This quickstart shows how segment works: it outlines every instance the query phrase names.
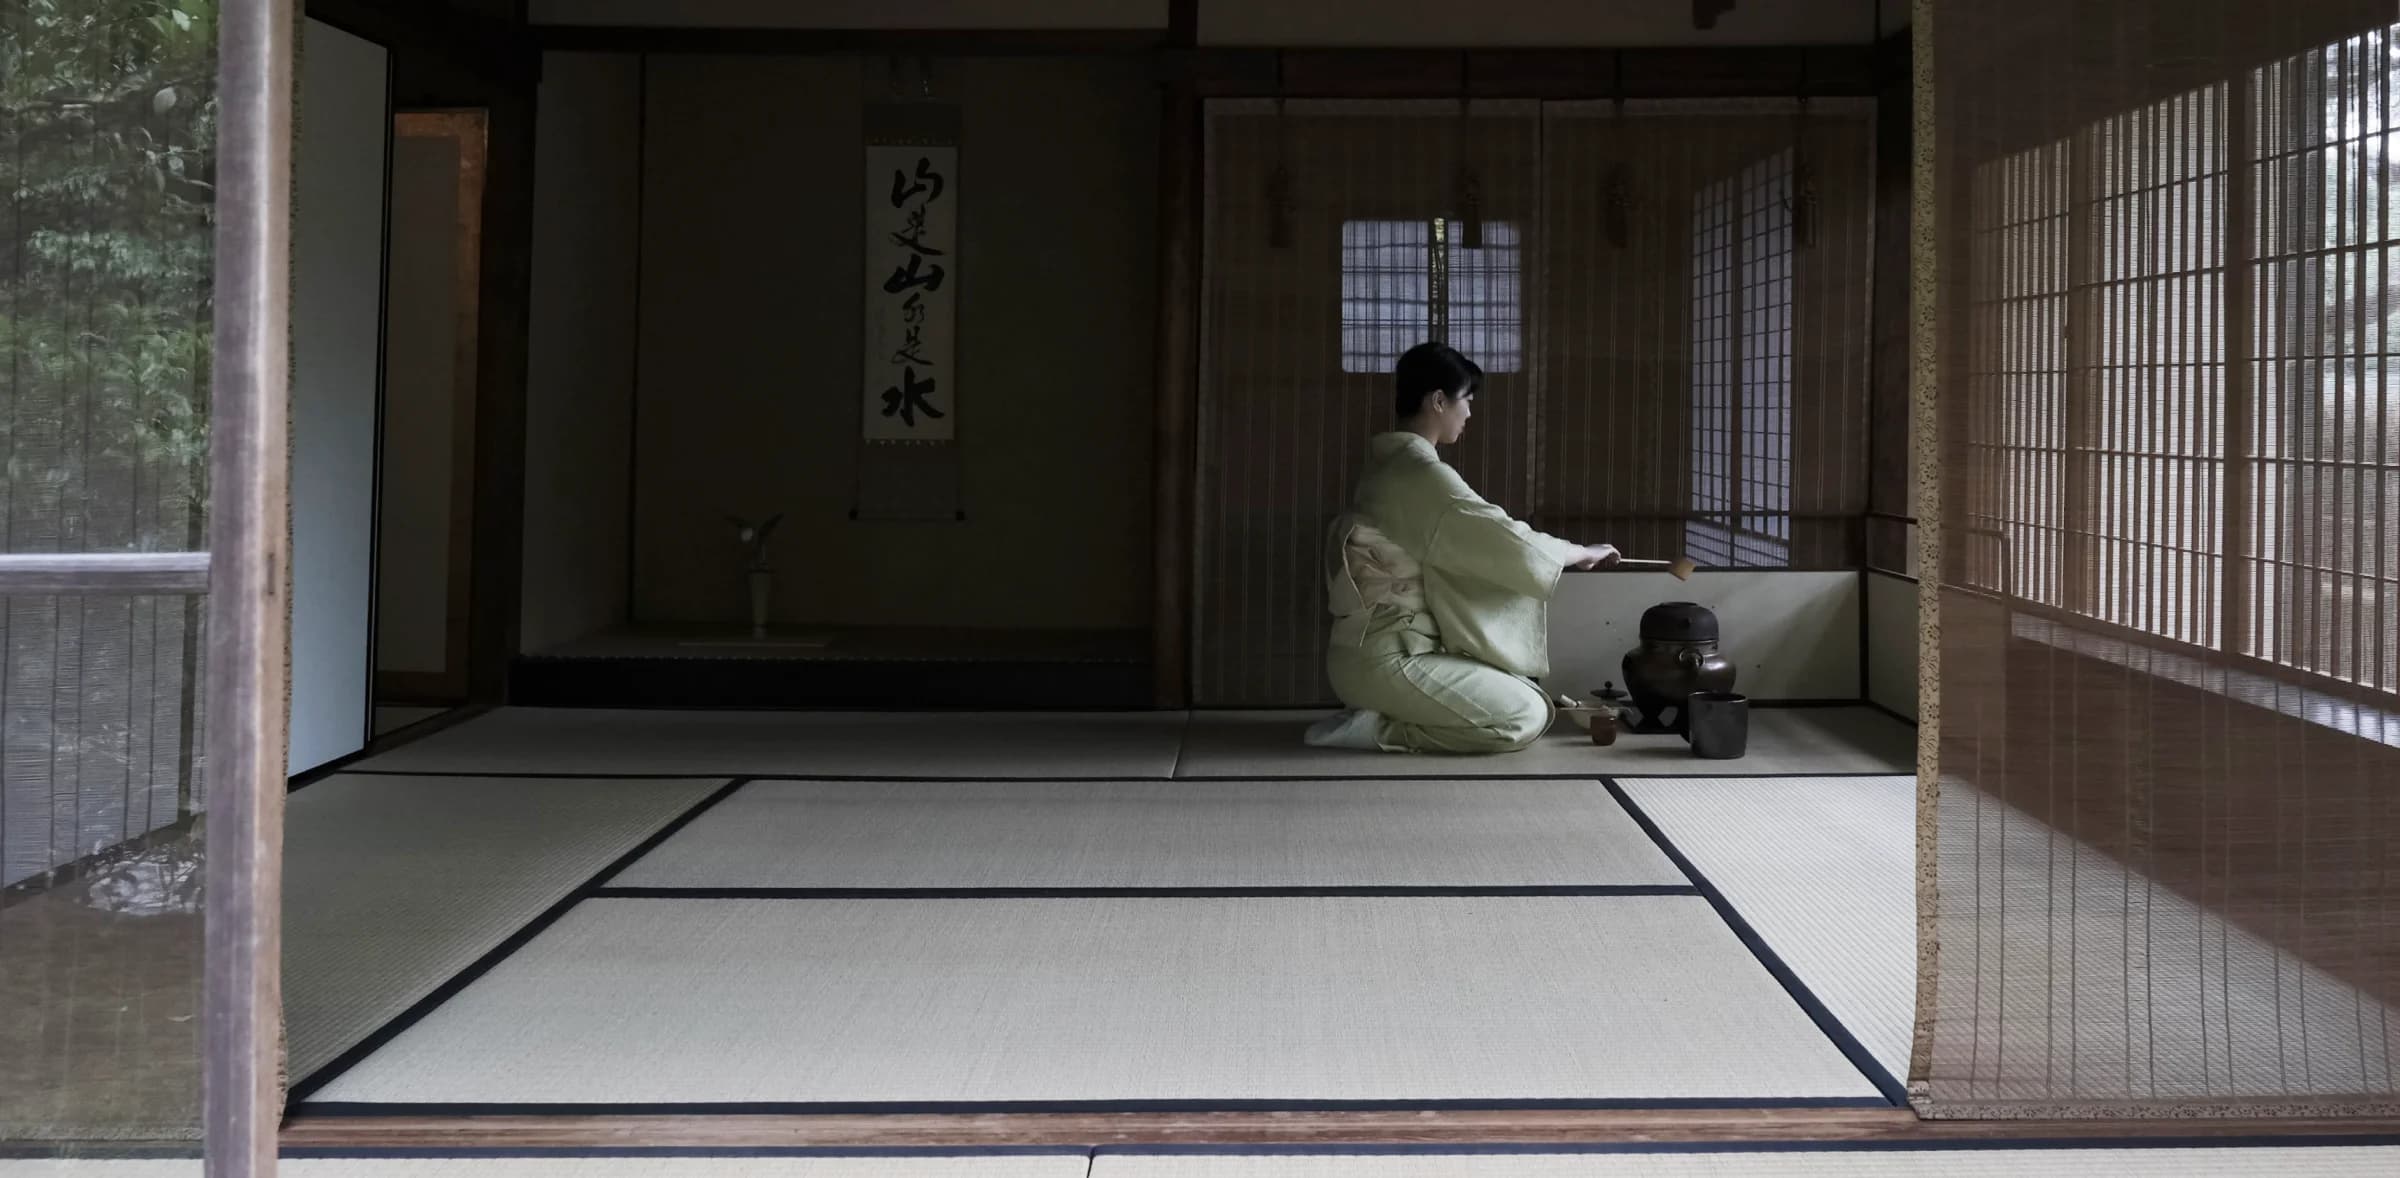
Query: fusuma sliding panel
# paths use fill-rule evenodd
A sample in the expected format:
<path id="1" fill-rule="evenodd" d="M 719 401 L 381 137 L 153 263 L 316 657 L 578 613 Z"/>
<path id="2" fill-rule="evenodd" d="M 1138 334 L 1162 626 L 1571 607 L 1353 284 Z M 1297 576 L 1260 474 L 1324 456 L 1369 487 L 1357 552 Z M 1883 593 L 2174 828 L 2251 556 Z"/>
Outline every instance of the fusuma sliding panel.
<path id="1" fill-rule="evenodd" d="M 376 445 L 382 309 L 389 53 L 381 47 L 314 20 L 307 21 L 300 67 L 293 238 L 292 541 L 291 708 L 289 767 L 296 774 L 361 750 L 368 735 Z"/>

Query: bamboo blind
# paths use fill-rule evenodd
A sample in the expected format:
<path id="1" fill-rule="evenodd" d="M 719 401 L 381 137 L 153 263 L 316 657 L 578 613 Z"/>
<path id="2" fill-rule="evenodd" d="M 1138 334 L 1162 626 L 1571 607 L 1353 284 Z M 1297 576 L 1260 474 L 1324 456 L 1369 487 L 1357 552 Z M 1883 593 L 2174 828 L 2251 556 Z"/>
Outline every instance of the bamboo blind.
<path id="1" fill-rule="evenodd" d="M 2282 4 L 1936 0 L 1920 7 L 1919 66 L 1931 79 L 1933 255 L 1916 260 L 1935 297 L 1933 407 L 1939 626 L 1927 922 L 1931 971 L 1911 1087 L 1928 1115 L 2170 1115 L 2393 1110 L 2400 993 L 2400 696 L 2393 661 L 2400 523 L 2400 398 L 2386 373 L 2386 262 L 2400 226 L 2389 211 L 2392 83 L 2400 64 L 2390 5 L 2318 0 Z"/>
<path id="2" fill-rule="evenodd" d="M 1390 364 L 1406 346 L 1440 337 L 1478 361 L 1488 374 L 1472 428 L 1450 459 L 1485 497 L 1550 531 L 1650 554 L 1753 567 L 1853 567 L 1860 563 L 1867 492 L 1868 297 L 1872 264 L 1872 103 L 1852 100 L 1717 102 L 1220 102 L 1208 117 L 1194 698 L 1204 706 L 1316 705 L 1332 699 L 1322 675 L 1325 616 L 1317 563 L 1320 530 L 1348 499 L 1368 436 L 1392 427 Z"/>

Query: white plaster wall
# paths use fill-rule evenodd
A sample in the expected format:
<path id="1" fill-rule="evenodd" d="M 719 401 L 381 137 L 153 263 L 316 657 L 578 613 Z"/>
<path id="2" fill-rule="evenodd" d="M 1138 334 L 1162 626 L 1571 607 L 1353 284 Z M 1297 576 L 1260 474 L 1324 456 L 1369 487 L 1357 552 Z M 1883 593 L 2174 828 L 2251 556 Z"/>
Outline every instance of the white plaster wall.
<path id="1" fill-rule="evenodd" d="M 1638 623 L 1643 610 L 1665 601 L 1693 601 L 1712 609 L 1720 620 L 1722 650 L 1737 664 L 1736 690 L 1759 700 L 1848 700 L 1860 698 L 1861 578 L 1857 572 L 1705 571 L 1682 583 L 1663 573 L 1570 573 L 1563 578 L 1551 610 L 1551 676 L 1544 684 L 1554 690 L 1583 696 L 1610 680 L 1622 689 L 1621 657 L 1638 644 Z"/>
<path id="2" fill-rule="evenodd" d="M 1918 714 L 1919 584 L 1904 578 L 1870 572 L 1865 574 L 1869 699 L 1912 720 Z"/>
<path id="3" fill-rule="evenodd" d="M 388 108 L 388 54 L 382 47 L 309 19 L 299 78 L 300 125 L 295 150 L 294 271 L 291 320 L 295 359 L 292 399 L 292 595 L 289 771 L 297 774 L 361 750 L 368 736 L 373 557 L 374 463 L 381 308 L 386 144 L 391 124 Z"/>
<path id="4" fill-rule="evenodd" d="M 640 62 L 631 54 L 550 53 L 545 56 L 537 123 L 528 378 L 526 480 L 520 646 L 536 652 L 627 621 L 628 511 L 635 378 L 640 217 Z"/>

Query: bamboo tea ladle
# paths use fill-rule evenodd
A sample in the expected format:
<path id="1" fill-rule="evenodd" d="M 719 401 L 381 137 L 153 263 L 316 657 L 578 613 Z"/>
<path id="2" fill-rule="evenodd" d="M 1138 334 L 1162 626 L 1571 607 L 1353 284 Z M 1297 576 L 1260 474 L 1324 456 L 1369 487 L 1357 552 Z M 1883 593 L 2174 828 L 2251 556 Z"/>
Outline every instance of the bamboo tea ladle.
<path id="1" fill-rule="evenodd" d="M 1653 569 L 1666 571 L 1679 580 L 1689 580 L 1698 567 L 1696 563 L 1688 557 L 1680 557 L 1672 561 L 1620 558 L 1614 568 Z"/>

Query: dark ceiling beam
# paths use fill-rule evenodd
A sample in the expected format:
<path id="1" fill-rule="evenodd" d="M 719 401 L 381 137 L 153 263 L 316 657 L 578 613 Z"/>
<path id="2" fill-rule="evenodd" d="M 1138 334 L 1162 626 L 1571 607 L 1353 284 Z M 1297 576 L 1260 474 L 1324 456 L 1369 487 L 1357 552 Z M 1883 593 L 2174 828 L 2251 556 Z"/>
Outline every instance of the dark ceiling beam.
<path id="1" fill-rule="evenodd" d="M 530 32 L 542 49 L 560 51 L 811 55 L 876 54 L 939 56 L 1062 56 L 1155 51 L 1169 42 L 1169 28 L 824 29 L 761 29 L 628 26 L 534 26 Z"/>
<path id="2" fill-rule="evenodd" d="M 1162 65 L 1168 76 L 1186 78 L 1206 97 L 1454 97 L 1463 91 L 1477 97 L 1570 98 L 1633 98 L 1855 96 L 1875 93 L 1877 53 L 1871 45 L 1762 48 L 1664 48 L 1450 51 L 1384 50 L 1202 50 L 1162 54 Z"/>
<path id="3" fill-rule="evenodd" d="M 526 86 L 538 79 L 539 61 L 536 46 L 523 26 L 465 12 L 425 0 L 304 0 L 305 15 L 395 51 L 418 50 L 438 56 L 468 71 L 496 81 Z"/>

